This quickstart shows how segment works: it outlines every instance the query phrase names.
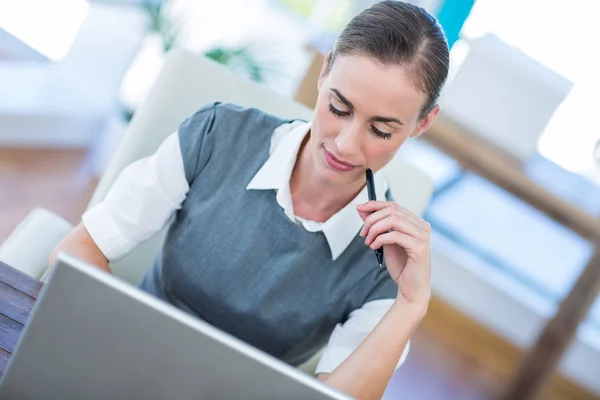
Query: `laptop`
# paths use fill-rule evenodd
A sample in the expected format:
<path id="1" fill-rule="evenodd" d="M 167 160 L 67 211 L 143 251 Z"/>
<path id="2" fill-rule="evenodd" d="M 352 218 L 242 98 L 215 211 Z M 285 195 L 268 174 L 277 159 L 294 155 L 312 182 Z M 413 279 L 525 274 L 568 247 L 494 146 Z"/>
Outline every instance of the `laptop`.
<path id="1" fill-rule="evenodd" d="M 0 383 L 0 399 L 87 399 L 170 399 L 228 400 L 241 399 L 253 400 L 284 399 L 325 400 L 350 398 L 301 371 L 202 321 L 96 268 L 68 255 L 61 254 L 36 303 Z"/>

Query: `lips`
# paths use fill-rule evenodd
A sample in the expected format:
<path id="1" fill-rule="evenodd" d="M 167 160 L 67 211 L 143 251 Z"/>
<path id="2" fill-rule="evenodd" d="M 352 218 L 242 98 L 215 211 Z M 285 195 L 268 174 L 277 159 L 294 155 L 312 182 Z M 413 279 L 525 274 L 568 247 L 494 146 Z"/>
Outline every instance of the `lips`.
<path id="1" fill-rule="evenodd" d="M 339 171 L 347 171 L 352 170 L 356 166 L 352 164 L 345 161 L 341 160 L 328 151 L 324 147 L 325 158 L 328 165 L 334 169 L 338 170 Z"/>
<path id="2" fill-rule="evenodd" d="M 342 164 L 343 165 L 350 167 L 354 167 L 354 165 L 350 163 L 343 161 L 337 158 L 331 153 L 329 153 L 332 159 L 338 163 Z"/>

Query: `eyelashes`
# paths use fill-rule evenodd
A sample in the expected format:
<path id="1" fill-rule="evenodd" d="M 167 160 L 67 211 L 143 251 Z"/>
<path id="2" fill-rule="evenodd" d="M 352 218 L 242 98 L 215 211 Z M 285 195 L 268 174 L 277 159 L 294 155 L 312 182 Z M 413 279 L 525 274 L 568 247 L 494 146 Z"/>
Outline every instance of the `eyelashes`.
<path id="1" fill-rule="evenodd" d="M 378 137 L 379 137 L 383 139 L 388 140 L 391 138 L 392 134 L 380 131 L 378 129 L 371 125 L 370 128 L 372 133 Z"/>
<path id="2" fill-rule="evenodd" d="M 370 129 L 372 134 L 379 138 L 383 139 L 388 140 L 391 138 L 392 134 L 380 131 L 372 125 L 371 124 Z M 342 111 L 336 108 L 330 103 L 329 103 L 328 107 L 330 112 L 334 115 L 338 117 L 345 117 L 350 115 L 350 113 L 348 112 Z"/>
<path id="3" fill-rule="evenodd" d="M 333 114 L 337 116 L 346 116 L 350 114 L 348 112 L 344 112 L 335 108 L 330 102 L 329 105 L 329 111 Z"/>

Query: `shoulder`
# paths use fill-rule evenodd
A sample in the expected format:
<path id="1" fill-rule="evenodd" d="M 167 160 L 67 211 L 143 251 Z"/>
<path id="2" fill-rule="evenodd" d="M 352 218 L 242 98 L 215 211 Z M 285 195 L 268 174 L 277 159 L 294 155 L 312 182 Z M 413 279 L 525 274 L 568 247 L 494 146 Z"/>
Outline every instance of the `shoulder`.
<path id="1" fill-rule="evenodd" d="M 181 123 L 178 129 L 178 135 L 187 178 L 190 183 L 208 164 L 212 160 L 221 160 L 221 155 L 235 154 L 240 165 L 248 165 L 249 160 L 261 159 L 256 155 L 268 154 L 271 138 L 276 127 L 287 121 L 256 108 L 246 107 L 230 103 L 214 102 L 203 106 Z"/>
<path id="2" fill-rule="evenodd" d="M 212 152 L 218 148 L 223 150 L 231 147 L 246 146 L 250 144 L 257 146 L 269 141 L 274 129 L 286 121 L 256 108 L 246 107 L 230 103 L 213 102 L 205 105 L 196 111 L 179 125 L 178 134 L 182 150 L 195 158 L 200 150 L 205 153 Z"/>
<path id="3" fill-rule="evenodd" d="M 235 130 L 238 131 L 240 127 L 249 128 L 253 130 L 257 128 L 271 129 L 288 121 L 280 118 L 256 108 L 243 106 L 231 103 L 219 102 L 213 102 L 202 107 L 184 121 L 184 124 L 195 125 L 202 124 L 207 132 L 211 132 L 217 129 L 227 132 Z"/>

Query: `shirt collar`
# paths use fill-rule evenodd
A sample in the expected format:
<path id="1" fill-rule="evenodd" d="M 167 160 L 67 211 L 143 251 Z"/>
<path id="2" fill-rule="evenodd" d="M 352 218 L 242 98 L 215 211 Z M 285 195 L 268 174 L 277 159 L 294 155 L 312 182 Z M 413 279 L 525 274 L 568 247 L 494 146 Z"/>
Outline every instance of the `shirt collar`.
<path id="1" fill-rule="evenodd" d="M 352 201 L 326 221 L 322 228 L 331 250 L 333 260 L 337 259 L 349 245 L 362 228 L 363 222 L 356 209 L 357 205 L 364 203 L 368 201 L 368 193 L 365 186 Z M 387 191 L 389 186 L 387 181 L 381 172 L 374 173 L 374 182 L 376 190 L 376 198 L 379 200 L 385 200 Z"/>
<path id="2" fill-rule="evenodd" d="M 289 186 L 289 182 L 293 168 L 295 164 L 299 149 L 311 126 L 311 122 L 296 122 L 278 127 L 273 134 L 270 152 L 270 156 L 245 188 L 249 190 L 276 190 L 278 204 L 283 208 L 286 215 L 292 220 L 296 220 L 293 210 L 292 201 Z M 337 259 L 354 239 L 362 227 L 363 222 L 356 210 L 357 205 L 368 201 L 367 189 L 365 186 L 352 201 L 322 224 L 321 228 L 329 245 L 333 260 Z M 377 200 L 385 200 L 389 184 L 381 172 L 375 172 L 374 177 Z"/>
<path id="3" fill-rule="evenodd" d="M 275 129 L 271 141 L 270 156 L 248 184 L 246 190 L 265 190 L 272 189 L 279 190 L 284 188 L 285 184 L 289 184 L 289 180 L 302 142 L 309 131 L 311 126 L 311 122 L 297 122 L 289 124 L 284 124 Z"/>

